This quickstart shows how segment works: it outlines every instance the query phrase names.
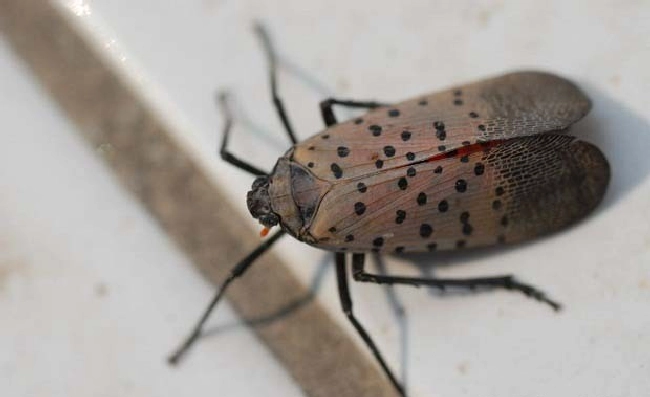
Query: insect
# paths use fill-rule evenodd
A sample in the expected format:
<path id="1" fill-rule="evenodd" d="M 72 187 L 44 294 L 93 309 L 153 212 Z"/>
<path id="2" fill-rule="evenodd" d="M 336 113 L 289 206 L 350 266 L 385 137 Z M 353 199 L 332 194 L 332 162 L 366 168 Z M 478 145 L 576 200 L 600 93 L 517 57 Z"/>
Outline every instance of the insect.
<path id="1" fill-rule="evenodd" d="M 404 387 L 394 375 L 375 343 L 353 313 L 348 281 L 348 260 L 351 256 L 352 274 L 355 281 L 471 290 L 497 288 L 521 292 L 558 310 L 561 305 L 536 288 L 509 275 L 461 279 L 399 277 L 366 273 L 364 266 L 365 253 L 372 252 L 392 254 L 446 250 L 459 250 L 521 241 L 554 232 L 575 223 L 592 211 L 604 196 L 610 177 L 609 163 L 596 146 L 563 134 L 564 130 L 587 114 L 591 106 L 590 99 L 568 80 L 543 72 L 516 72 L 456 87 L 396 104 L 330 99 L 321 102 L 320 109 L 327 128 L 299 144 L 277 90 L 276 60 L 271 41 L 263 27 L 257 26 L 256 31 L 263 43 L 269 62 L 271 91 L 276 109 L 293 145 L 268 173 L 236 157 L 227 150 L 232 121 L 226 94 L 219 97 L 226 119 L 220 154 L 225 161 L 256 176 L 247 197 L 249 212 L 264 226 L 263 235 L 276 225 L 281 228 L 233 268 L 191 334 L 168 361 L 175 364 L 200 335 L 203 324 L 232 281 L 243 274 L 255 260 L 286 233 L 314 247 L 334 251 L 340 298 L 343 310 L 399 393 L 406 395 Z M 335 105 L 370 109 L 365 115 L 338 123 L 331 108 Z"/>

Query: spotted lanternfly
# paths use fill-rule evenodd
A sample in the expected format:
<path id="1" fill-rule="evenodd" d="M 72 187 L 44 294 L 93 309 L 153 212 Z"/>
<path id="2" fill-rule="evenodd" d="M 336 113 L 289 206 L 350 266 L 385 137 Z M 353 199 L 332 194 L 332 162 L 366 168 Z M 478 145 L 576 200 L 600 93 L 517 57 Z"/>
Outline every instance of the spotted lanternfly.
<path id="1" fill-rule="evenodd" d="M 297 144 L 282 103 L 277 94 L 275 76 L 275 57 L 268 34 L 259 26 L 257 32 L 263 41 L 269 59 L 272 92 L 277 111 L 294 145 L 277 162 L 271 173 L 267 173 L 235 157 L 226 149 L 231 120 L 225 96 L 220 97 L 227 119 L 221 150 L 222 157 L 233 165 L 257 175 L 246 200 L 250 212 L 267 230 L 276 226 L 281 228 L 234 268 L 192 334 L 170 361 L 175 362 L 200 334 L 202 324 L 231 281 L 242 274 L 256 258 L 285 233 L 315 247 L 335 252 L 339 289 L 343 310 L 373 353 L 389 379 L 402 395 L 405 389 L 394 376 L 371 338 L 353 315 L 346 270 L 346 252 L 352 253 L 353 279 L 367 282 L 465 288 L 502 288 L 519 291 L 558 310 L 560 305 L 535 288 L 509 275 L 466 279 L 426 279 L 368 274 L 364 270 L 364 252 L 397 253 L 466 249 L 521 241 L 554 232 L 575 223 L 593 210 L 602 199 L 610 178 L 609 165 L 601 151 L 593 145 L 563 134 L 567 128 L 587 114 L 591 106 L 589 98 L 568 80 L 549 73 L 527 71 L 507 74 L 390 105 L 377 103 L 329 99 L 321 103 L 321 113 L 328 128 L 308 139 Z M 363 116 L 337 124 L 332 109 L 333 105 L 372 109 Z"/>

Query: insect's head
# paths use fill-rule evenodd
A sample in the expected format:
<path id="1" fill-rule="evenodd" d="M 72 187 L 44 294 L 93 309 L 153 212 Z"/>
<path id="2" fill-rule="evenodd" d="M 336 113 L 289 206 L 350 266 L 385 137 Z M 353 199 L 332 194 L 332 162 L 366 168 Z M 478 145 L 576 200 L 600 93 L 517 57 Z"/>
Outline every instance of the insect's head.
<path id="1" fill-rule="evenodd" d="M 260 224 L 268 228 L 271 228 L 279 223 L 279 217 L 272 209 L 268 190 L 269 186 L 269 176 L 265 175 L 256 178 L 252 185 L 251 189 L 247 195 L 247 205 L 250 212 L 254 218 L 259 220 Z"/>

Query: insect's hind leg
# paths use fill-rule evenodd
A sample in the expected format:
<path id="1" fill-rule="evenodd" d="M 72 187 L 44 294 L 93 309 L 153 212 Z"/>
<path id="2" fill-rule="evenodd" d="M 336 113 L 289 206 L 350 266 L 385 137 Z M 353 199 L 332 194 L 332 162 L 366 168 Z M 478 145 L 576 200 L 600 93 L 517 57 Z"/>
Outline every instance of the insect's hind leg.
<path id="1" fill-rule="evenodd" d="M 405 284 L 415 286 L 426 286 L 438 288 L 442 290 L 450 288 L 463 289 L 471 291 L 482 289 L 492 289 L 499 288 L 514 291 L 518 291 L 533 299 L 541 302 L 547 304 L 557 311 L 561 309 L 561 304 L 551 299 L 543 292 L 528 284 L 519 281 L 511 275 L 462 279 L 422 278 L 377 275 L 366 273 L 364 267 L 365 258 L 363 254 L 353 254 L 352 263 L 353 277 L 356 281 L 365 282 L 370 282 L 380 284 Z"/>
<path id="2" fill-rule="evenodd" d="M 243 275 L 255 261 L 260 256 L 264 253 L 281 237 L 286 233 L 282 229 L 271 236 L 232 268 L 229 275 L 218 290 L 188 337 L 184 341 L 179 348 L 168 357 L 168 363 L 172 365 L 177 364 L 182 357 L 199 338 L 203 327 L 209 316 L 223 296 L 229 285 L 233 280 Z"/>
<path id="3" fill-rule="evenodd" d="M 364 101 L 344 100 L 333 98 L 328 98 L 328 99 L 321 101 L 320 104 L 321 115 L 326 126 L 331 126 L 337 124 L 337 121 L 332 109 L 333 105 L 337 105 L 356 108 L 361 108 L 372 109 L 383 106 L 387 106 L 388 105 L 383 103 L 372 101 Z"/>
<path id="4" fill-rule="evenodd" d="M 397 390 L 402 396 L 406 396 L 405 390 L 402 384 L 396 378 L 386 363 L 381 353 L 376 345 L 363 326 L 359 322 L 354 315 L 352 309 L 352 303 L 347 276 L 345 253 L 335 253 L 336 269 L 339 295 L 343 311 L 365 343 L 372 352 L 378 362 L 386 375 Z"/>

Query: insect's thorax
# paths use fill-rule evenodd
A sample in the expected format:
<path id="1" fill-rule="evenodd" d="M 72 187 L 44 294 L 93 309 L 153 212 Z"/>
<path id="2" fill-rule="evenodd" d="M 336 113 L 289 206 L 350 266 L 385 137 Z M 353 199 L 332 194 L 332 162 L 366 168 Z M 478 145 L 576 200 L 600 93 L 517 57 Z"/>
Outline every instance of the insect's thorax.
<path id="1" fill-rule="evenodd" d="M 273 213 L 278 216 L 281 227 L 298 239 L 313 244 L 313 238 L 309 232 L 309 226 L 324 195 L 330 190 L 331 186 L 329 182 L 318 179 L 305 167 L 301 164 L 291 160 L 291 151 L 286 155 L 278 160 L 272 172 L 268 177 L 269 181 L 268 188 L 268 197 Z"/>

